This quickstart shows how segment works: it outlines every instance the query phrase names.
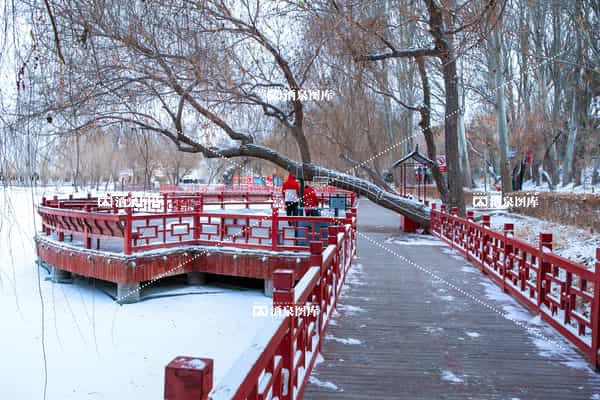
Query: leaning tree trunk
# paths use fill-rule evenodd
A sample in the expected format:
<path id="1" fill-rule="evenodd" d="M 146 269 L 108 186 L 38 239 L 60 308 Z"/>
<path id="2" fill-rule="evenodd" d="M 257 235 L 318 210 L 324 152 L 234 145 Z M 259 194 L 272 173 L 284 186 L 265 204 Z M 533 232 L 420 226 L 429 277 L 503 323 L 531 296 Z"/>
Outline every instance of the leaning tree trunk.
<path id="1" fill-rule="evenodd" d="M 237 147 L 221 150 L 213 155 L 204 155 L 211 157 L 253 157 L 269 161 L 280 167 L 289 171 L 302 169 L 304 173 L 304 179 L 311 180 L 315 177 L 326 177 L 328 184 L 343 189 L 351 191 L 366 197 L 375 203 L 396 212 L 403 214 L 412 219 L 424 228 L 429 228 L 429 208 L 421 203 L 395 195 L 368 181 L 357 177 L 311 163 L 303 163 L 288 158 L 270 148 L 248 142 Z"/>

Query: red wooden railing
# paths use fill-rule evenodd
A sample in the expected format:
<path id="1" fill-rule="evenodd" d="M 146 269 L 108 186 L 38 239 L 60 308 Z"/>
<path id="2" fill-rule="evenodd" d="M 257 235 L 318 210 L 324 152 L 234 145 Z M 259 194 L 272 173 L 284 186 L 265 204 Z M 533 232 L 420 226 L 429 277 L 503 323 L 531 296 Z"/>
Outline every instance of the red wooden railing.
<path id="1" fill-rule="evenodd" d="M 43 199 L 38 211 L 42 220 L 43 231 L 48 235 L 56 233 L 59 241 L 63 241 L 66 235 L 77 235 L 83 238 L 85 248 L 91 248 L 91 240 L 96 238 L 98 248 L 100 239 L 122 238 L 124 254 L 130 254 L 134 252 L 186 245 L 212 245 L 225 246 L 230 245 L 240 248 L 278 250 L 307 250 L 309 242 L 317 240 L 325 242 L 327 237 L 327 226 L 346 221 L 357 213 L 355 207 L 342 218 L 334 217 L 290 216 L 280 215 L 280 210 L 274 207 L 262 214 L 229 213 L 214 211 L 203 211 L 207 204 L 218 204 L 225 208 L 223 204 L 243 204 L 247 208 L 256 205 L 272 205 L 270 200 L 263 202 L 247 195 L 240 203 L 234 199 L 223 203 L 224 195 L 219 192 L 217 201 L 212 201 L 211 195 L 204 194 L 184 195 L 164 195 L 162 210 L 147 210 L 143 208 L 128 207 L 124 208 L 116 207 L 100 209 L 95 198 L 60 200 L 56 198 L 52 200 Z"/>
<path id="2" fill-rule="evenodd" d="M 288 315 L 267 318 L 264 329 L 257 335 L 251 347 L 235 364 L 222 380 L 213 389 L 213 360 L 187 357 L 176 357 L 165 369 L 165 400 L 214 399 L 279 399 L 284 400 L 301 399 L 321 347 L 322 341 L 355 253 L 356 217 L 352 217 L 345 225 L 329 227 L 328 245 L 324 249 L 321 242 L 310 242 L 311 266 L 294 287 L 295 278 L 292 270 L 276 270 L 274 274 L 273 306 L 279 309 L 295 311 L 299 308 L 317 306 L 318 313 L 302 315 L 293 311 Z"/>
<path id="3" fill-rule="evenodd" d="M 541 233 L 537 247 L 513 237 L 514 224 L 505 224 L 503 233 L 490 229 L 490 217 L 485 215 L 481 224 L 474 221 L 472 212 L 468 212 L 467 218 L 462 218 L 456 215 L 456 208 L 447 214 L 444 205 L 440 210 L 432 203 L 430 229 L 433 234 L 449 244 L 478 266 L 482 272 L 486 273 L 506 292 L 510 293 L 529 308 L 532 312 L 537 313 L 566 338 L 581 350 L 594 366 L 598 366 L 599 361 L 598 354 L 600 334 L 600 247 L 596 251 L 596 262 L 594 270 L 589 270 L 585 266 L 552 253 L 552 233 Z"/>

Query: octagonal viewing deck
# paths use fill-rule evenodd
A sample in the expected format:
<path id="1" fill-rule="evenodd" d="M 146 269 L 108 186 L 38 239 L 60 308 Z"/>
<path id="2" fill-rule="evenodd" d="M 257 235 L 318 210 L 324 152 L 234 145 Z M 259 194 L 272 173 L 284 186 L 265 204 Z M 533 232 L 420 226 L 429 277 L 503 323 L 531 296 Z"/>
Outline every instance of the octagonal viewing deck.
<path id="1" fill-rule="evenodd" d="M 40 262 L 51 268 L 54 282 L 65 281 L 75 274 L 117 283 L 117 301 L 124 303 L 139 301 L 140 282 L 151 281 L 172 275 L 187 274 L 191 282 L 203 282 L 206 273 L 261 279 L 265 280 L 265 294 L 272 292 L 272 274 L 275 268 L 293 269 L 298 278 L 308 269 L 309 241 L 320 241 L 326 245 L 328 239 L 340 226 L 353 223 L 356 215 L 355 196 L 349 192 L 328 190 L 319 194 L 321 208 L 326 216 L 286 216 L 276 193 L 271 191 L 248 192 L 230 191 L 195 193 L 164 193 L 143 199 L 131 195 L 94 198 L 43 199 L 38 211 L 42 220 L 42 233 L 35 236 Z M 325 207 L 332 196 L 345 198 L 346 209 L 337 215 Z"/>

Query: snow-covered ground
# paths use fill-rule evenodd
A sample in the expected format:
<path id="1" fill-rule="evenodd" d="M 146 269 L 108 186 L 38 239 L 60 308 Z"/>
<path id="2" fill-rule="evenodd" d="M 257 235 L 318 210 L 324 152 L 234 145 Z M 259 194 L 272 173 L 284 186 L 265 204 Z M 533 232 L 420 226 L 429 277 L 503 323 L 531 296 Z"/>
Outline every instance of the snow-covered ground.
<path id="1" fill-rule="evenodd" d="M 562 175 L 558 185 L 554 189 L 554 191 L 564 193 L 591 193 L 600 195 L 600 183 L 592 184 L 592 168 L 587 168 L 584 173 L 581 185 L 575 186 L 573 182 L 566 185 L 562 185 Z M 523 191 L 548 191 L 550 190 L 547 183 L 539 185 L 535 182 L 530 180 L 523 182 Z"/>
<path id="2" fill-rule="evenodd" d="M 572 226 L 547 221 L 540 219 L 506 211 L 496 211 L 491 214 L 491 226 L 493 230 L 502 231 L 504 223 L 514 223 L 514 236 L 537 246 L 540 233 L 553 233 L 553 252 L 557 254 L 585 265 L 592 270 L 595 263 L 596 248 L 600 247 L 600 235 L 596 233 L 592 233 L 589 229 L 582 229 Z"/>
<path id="3" fill-rule="evenodd" d="M 0 399 L 41 399 L 45 383 L 43 348 L 47 365 L 47 399 L 163 399 L 164 366 L 178 355 L 215 358 L 215 384 L 222 377 L 251 343 L 256 333 L 265 323 L 265 319 L 253 317 L 252 309 L 255 304 L 264 304 L 265 298 L 260 290 L 239 290 L 211 285 L 193 287 L 194 295 L 157 298 L 132 305 L 118 306 L 93 283 L 53 284 L 46 280 L 46 271 L 35 266 L 34 219 L 39 223 L 31 202 L 36 202 L 45 194 L 41 189 L 35 193 L 26 188 L 0 189 L 0 307 L 2 318 L 0 329 Z M 62 189 L 63 194 L 68 194 L 70 189 Z"/>

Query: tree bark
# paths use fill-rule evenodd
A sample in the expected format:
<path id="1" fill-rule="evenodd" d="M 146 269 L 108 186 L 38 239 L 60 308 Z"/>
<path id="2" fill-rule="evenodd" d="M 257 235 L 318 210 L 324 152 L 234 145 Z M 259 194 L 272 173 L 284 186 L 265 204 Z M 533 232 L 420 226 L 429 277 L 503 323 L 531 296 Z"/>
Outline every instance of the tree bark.
<path id="1" fill-rule="evenodd" d="M 431 98 L 430 89 L 424 58 L 417 58 L 423 93 L 423 105 L 419 110 L 421 116 L 421 120 L 419 124 L 426 141 L 428 158 L 434 161 L 437 159 L 436 148 L 434 136 L 431 126 L 431 119 L 430 115 L 431 105 Z M 447 183 L 436 162 L 431 168 L 433 177 L 440 196 L 441 201 L 446 205 L 448 202 L 448 188 Z"/>
<path id="2" fill-rule="evenodd" d="M 502 24 L 499 21 L 492 33 L 492 57 L 494 69 L 494 81 L 496 97 L 496 113 L 497 129 L 500 158 L 500 170 L 502 189 L 503 193 L 512 191 L 511 185 L 510 166 L 510 162 L 508 156 L 508 129 L 506 119 L 506 107 L 504 89 L 505 83 L 503 71 L 504 69 L 504 57 L 503 46 L 500 32 Z"/>
<path id="3" fill-rule="evenodd" d="M 463 188 L 463 175 L 460 166 L 458 136 L 458 123 L 459 101 L 456 55 L 454 50 L 452 38 L 447 35 L 445 31 L 441 6 L 435 0 L 427 0 L 430 18 L 430 29 L 435 41 L 436 47 L 439 51 L 438 56 L 442 64 L 442 71 L 446 98 L 445 111 L 445 149 L 448 172 L 448 203 L 450 207 L 457 207 L 460 215 L 464 216 L 466 213 Z"/>

